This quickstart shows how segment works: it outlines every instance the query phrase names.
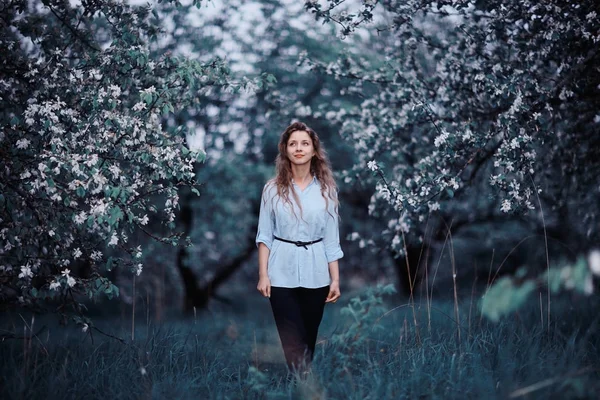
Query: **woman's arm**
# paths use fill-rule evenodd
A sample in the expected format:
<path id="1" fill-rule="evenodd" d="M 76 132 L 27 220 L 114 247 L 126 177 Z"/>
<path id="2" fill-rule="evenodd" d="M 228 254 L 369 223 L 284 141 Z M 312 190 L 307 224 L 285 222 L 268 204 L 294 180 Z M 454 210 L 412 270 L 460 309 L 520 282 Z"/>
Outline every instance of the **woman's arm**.
<path id="1" fill-rule="evenodd" d="M 259 274 L 259 278 L 266 277 L 268 276 L 268 265 L 267 265 L 270 252 L 269 248 L 263 243 L 259 243 L 258 252 Z"/>
<path id="2" fill-rule="evenodd" d="M 339 284 L 339 267 L 338 260 L 334 260 L 336 261 L 330 262 L 328 263 L 330 276 L 332 282 L 338 282 Z"/>
<path id="3" fill-rule="evenodd" d="M 259 280 L 257 288 L 262 295 L 266 297 L 270 297 L 271 291 L 270 281 L 268 275 L 268 259 L 270 254 L 270 250 L 273 240 L 273 220 L 271 198 L 271 188 L 268 183 L 263 190 L 259 214 L 259 220 L 256 241 L 258 248 L 259 276 Z"/>
<path id="4" fill-rule="evenodd" d="M 271 291 L 270 280 L 268 276 L 268 260 L 270 252 L 269 248 L 265 244 L 260 242 L 258 246 L 258 252 L 259 274 L 259 280 L 257 288 L 262 295 L 266 297 L 270 297 Z"/>
<path id="5" fill-rule="evenodd" d="M 339 267 L 338 260 L 336 260 L 328 263 L 331 280 L 330 286 L 329 293 L 327 297 L 326 302 L 336 302 L 341 295 L 339 285 Z"/>

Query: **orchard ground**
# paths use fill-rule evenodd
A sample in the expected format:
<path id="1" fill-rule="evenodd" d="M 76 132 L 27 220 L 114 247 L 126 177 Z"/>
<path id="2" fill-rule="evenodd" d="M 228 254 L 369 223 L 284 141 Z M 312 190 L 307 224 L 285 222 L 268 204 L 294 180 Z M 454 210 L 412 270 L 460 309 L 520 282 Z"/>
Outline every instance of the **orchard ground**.
<path id="1" fill-rule="evenodd" d="M 428 309 L 425 299 L 416 303 L 414 309 L 394 296 L 384 296 L 382 304 L 376 306 L 380 294 L 361 293 L 346 294 L 346 302 L 327 307 L 321 328 L 312 375 L 305 379 L 287 380 L 283 357 L 268 301 L 254 294 L 237 297 L 232 305 L 216 307 L 187 318 L 172 318 L 156 324 L 140 310 L 132 340 L 132 317 L 98 317 L 93 321 L 100 330 L 122 338 L 123 342 L 103 335 L 93 328 L 83 333 L 81 326 L 59 327 L 54 317 L 37 317 L 34 321 L 29 313 L 7 313 L 2 319 L 3 335 L 11 331 L 22 337 L 3 340 L 0 349 L 2 383 L 0 393 L 2 399 L 98 399 L 137 398 L 284 399 L 288 398 L 347 399 L 416 399 L 591 398 L 600 391 L 600 347 L 598 299 L 594 297 L 571 297 L 567 294 L 555 298 L 550 331 L 541 320 L 539 305 L 534 300 L 518 312 L 494 324 L 479 315 L 475 299 L 466 298 L 459 305 L 460 324 L 456 323 L 453 301 L 435 300 Z M 367 306 L 353 316 L 345 311 L 351 300 Z"/>

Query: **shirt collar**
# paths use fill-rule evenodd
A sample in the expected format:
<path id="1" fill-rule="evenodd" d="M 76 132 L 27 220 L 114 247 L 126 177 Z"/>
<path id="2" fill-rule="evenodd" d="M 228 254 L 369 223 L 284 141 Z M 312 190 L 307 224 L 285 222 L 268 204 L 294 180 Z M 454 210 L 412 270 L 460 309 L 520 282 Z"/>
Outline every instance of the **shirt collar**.
<path id="1" fill-rule="evenodd" d="M 312 179 L 307 186 L 307 187 L 317 182 L 316 176 L 314 174 Z M 296 184 L 293 178 L 291 179 L 292 185 L 296 185 Z"/>

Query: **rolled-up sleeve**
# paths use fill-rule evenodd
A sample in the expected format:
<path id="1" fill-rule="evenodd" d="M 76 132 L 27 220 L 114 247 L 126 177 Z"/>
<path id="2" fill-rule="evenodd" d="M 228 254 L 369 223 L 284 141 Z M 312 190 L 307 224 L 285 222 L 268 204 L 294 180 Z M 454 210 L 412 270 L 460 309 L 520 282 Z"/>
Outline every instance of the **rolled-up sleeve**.
<path id="1" fill-rule="evenodd" d="M 328 263 L 335 261 L 343 257 L 343 252 L 340 245 L 339 234 L 338 218 L 338 214 L 332 209 L 330 209 L 330 213 L 326 213 L 326 220 L 324 237 L 323 239 L 325 247 L 326 258 Z"/>
<path id="2" fill-rule="evenodd" d="M 271 248 L 273 240 L 273 230 L 274 218 L 272 206 L 272 187 L 268 183 L 264 188 L 262 193 L 260 207 L 256 241 L 257 248 L 262 241 L 270 250 Z"/>

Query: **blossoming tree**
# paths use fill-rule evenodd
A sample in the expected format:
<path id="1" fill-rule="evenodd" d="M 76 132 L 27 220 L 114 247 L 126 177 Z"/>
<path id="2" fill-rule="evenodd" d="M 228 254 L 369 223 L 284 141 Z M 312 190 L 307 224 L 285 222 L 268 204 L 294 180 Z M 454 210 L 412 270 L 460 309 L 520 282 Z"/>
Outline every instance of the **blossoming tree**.
<path id="1" fill-rule="evenodd" d="M 345 177 L 349 183 L 370 169 L 378 188 L 371 201 L 371 212 L 387 214 L 390 221 L 386 235 L 390 247 L 402 254 L 406 245 L 430 238 L 444 239 L 451 224 L 453 228 L 512 216 L 541 234 L 553 232 L 575 253 L 585 251 L 600 239 L 597 199 L 600 191 L 599 91 L 600 31 L 596 2 L 470 1 L 408 1 L 402 2 L 363 0 L 355 8 L 337 0 L 327 2 L 305 1 L 305 8 L 319 20 L 338 26 L 342 38 L 360 31 L 369 35 L 361 55 L 350 54 L 328 64 L 312 58 L 305 61 L 314 68 L 325 71 L 348 83 L 347 93 L 360 93 L 365 99 L 358 107 L 332 108 L 328 116 L 342 125 L 342 135 L 352 143 L 361 160 Z M 439 227 L 426 232 L 435 220 Z"/>
<path id="2" fill-rule="evenodd" d="M 142 271 L 142 248 L 127 244 L 130 235 L 144 232 L 155 239 L 176 244 L 180 235 L 173 232 L 175 212 L 178 207 L 178 187 L 195 185 L 194 163 L 203 159 L 204 152 L 190 150 L 186 144 L 186 129 L 173 123 L 173 115 L 183 108 L 193 106 L 200 96 L 220 90 L 235 92 L 257 82 L 234 80 L 225 64 L 219 58 L 203 62 L 154 52 L 161 31 L 158 16 L 148 7 L 130 6 L 114 0 L 100 0 L 76 6 L 60 0 L 38 1 L 17 0 L 3 3 L 0 46 L 3 55 L 0 64 L 0 239 L 0 303 L 9 307 L 17 304 L 36 305 L 39 299 L 54 299 L 77 308 L 82 294 L 90 298 L 103 294 L 110 297 L 118 294 L 118 288 L 104 275 L 114 267 L 125 268 L 138 276 Z M 145 228 L 150 220 L 162 222 L 168 234 L 158 237 Z M 149 200 L 159 195 L 165 202 L 158 205 Z"/>

